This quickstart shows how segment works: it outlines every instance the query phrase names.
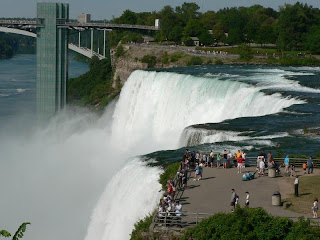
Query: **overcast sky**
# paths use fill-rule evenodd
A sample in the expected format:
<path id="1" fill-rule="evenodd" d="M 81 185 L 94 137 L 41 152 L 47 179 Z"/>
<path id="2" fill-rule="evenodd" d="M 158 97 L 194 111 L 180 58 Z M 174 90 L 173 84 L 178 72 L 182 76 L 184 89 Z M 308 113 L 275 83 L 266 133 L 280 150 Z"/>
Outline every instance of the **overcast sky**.
<path id="1" fill-rule="evenodd" d="M 66 2 L 70 4 L 70 18 L 76 18 L 77 14 L 83 12 L 92 14 L 92 19 L 98 20 L 101 19 L 112 19 L 112 16 L 119 17 L 125 9 L 129 9 L 136 12 L 152 11 L 154 10 L 159 11 L 164 5 L 170 5 L 174 7 L 180 5 L 184 2 L 196 2 L 201 7 L 203 4 L 203 11 L 213 10 L 216 11 L 222 8 L 227 7 L 250 6 L 255 4 L 259 4 L 265 7 L 271 7 L 277 10 L 283 5 L 286 3 L 294 4 L 297 0 L 196 0 L 192 1 L 182 0 L 66 0 L 58 2 Z M 36 3 L 42 1 L 36 0 L 0 0 L 0 17 L 36 17 Z M 309 4 L 320 9 L 320 0 L 300 0 L 300 2 Z M 54 1 L 46 1 L 49 2 L 56 2 Z"/>

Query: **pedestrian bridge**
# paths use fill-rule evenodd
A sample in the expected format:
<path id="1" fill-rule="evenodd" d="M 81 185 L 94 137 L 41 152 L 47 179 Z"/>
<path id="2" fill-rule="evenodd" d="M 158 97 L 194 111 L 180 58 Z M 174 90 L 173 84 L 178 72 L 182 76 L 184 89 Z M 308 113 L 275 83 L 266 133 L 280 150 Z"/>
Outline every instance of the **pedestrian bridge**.
<path id="1" fill-rule="evenodd" d="M 70 43 L 69 42 L 68 47 L 69 49 L 80 54 L 89 58 L 92 58 L 93 56 L 97 56 L 100 60 L 105 58 L 106 57 L 93 51 L 91 51 L 91 49 L 84 47 L 80 47 L 74 44 Z M 9 33 L 22 35 L 36 38 L 37 36 L 37 34 L 32 32 L 20 29 L 4 27 L 0 27 L 0 32 L 4 32 Z"/>
<path id="2" fill-rule="evenodd" d="M 117 30 L 128 31 L 138 31 L 146 34 L 160 30 L 156 20 L 154 26 L 133 25 L 125 24 L 115 24 L 102 22 L 88 23 L 81 23 L 73 21 L 69 19 L 69 3 L 37 2 L 37 15 L 36 20 L 24 20 L 18 19 L 0 20 L 0 31 L 15 34 L 19 34 L 36 38 L 37 44 L 37 92 L 36 90 L 37 114 L 40 121 L 45 121 L 51 117 L 57 112 L 64 108 L 67 103 L 68 56 L 68 48 L 80 54 L 90 58 L 97 56 L 100 60 L 106 57 L 106 45 L 107 31 Z M 99 42 L 98 37 L 98 53 L 94 52 L 94 36 L 95 38 L 94 30 L 99 31 L 103 31 L 104 35 L 103 40 L 103 48 L 100 55 Z M 91 30 L 90 45 L 90 49 L 81 46 L 81 33 L 86 30 Z M 78 44 L 72 44 L 68 43 L 70 32 L 69 30 L 78 31 Z"/>

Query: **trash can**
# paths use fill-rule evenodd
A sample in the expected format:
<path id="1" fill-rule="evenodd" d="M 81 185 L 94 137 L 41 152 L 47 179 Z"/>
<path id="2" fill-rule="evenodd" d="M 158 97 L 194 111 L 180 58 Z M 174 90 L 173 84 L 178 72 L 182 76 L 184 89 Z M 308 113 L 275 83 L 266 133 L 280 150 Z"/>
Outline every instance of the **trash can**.
<path id="1" fill-rule="evenodd" d="M 269 168 L 268 171 L 268 177 L 273 178 L 275 178 L 276 177 L 276 173 L 275 168 Z"/>
<path id="2" fill-rule="evenodd" d="M 278 192 L 274 192 L 274 194 L 272 196 L 272 205 L 275 206 L 281 206 L 281 194 Z"/>

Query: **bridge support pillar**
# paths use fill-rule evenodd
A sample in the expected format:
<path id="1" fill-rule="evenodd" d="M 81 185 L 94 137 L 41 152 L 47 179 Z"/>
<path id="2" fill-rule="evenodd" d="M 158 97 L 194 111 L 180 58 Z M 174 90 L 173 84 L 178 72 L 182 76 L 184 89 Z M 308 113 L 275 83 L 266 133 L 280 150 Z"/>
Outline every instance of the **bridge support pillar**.
<path id="1" fill-rule="evenodd" d="M 79 31 L 79 41 L 78 46 L 80 49 L 81 45 L 81 31 Z"/>
<path id="2" fill-rule="evenodd" d="M 104 40 L 103 51 L 103 55 L 105 58 L 106 48 L 106 30 L 104 30 Z"/>
<path id="3" fill-rule="evenodd" d="M 36 93 L 37 99 L 37 112 L 39 120 L 45 120 L 51 117 L 58 111 L 65 107 L 66 103 L 67 80 L 68 76 L 68 30 L 64 28 L 57 28 L 57 24 L 62 24 L 69 21 L 69 4 L 40 2 L 42 3 L 37 3 L 37 21 L 45 26 L 43 27 L 37 27 L 37 89 Z"/>
<path id="4" fill-rule="evenodd" d="M 91 29 L 91 54 L 93 57 L 93 29 Z"/>

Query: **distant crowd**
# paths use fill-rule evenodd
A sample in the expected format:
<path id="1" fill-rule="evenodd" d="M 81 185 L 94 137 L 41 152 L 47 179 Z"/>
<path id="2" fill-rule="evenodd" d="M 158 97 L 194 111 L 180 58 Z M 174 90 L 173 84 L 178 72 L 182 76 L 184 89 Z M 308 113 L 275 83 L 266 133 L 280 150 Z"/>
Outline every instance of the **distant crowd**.
<path id="1" fill-rule="evenodd" d="M 237 173 L 242 173 L 243 169 L 246 168 L 247 152 L 239 150 L 233 154 L 231 151 L 224 150 L 223 153 L 214 153 L 213 149 L 209 152 L 199 151 L 190 151 L 186 149 L 180 164 L 179 170 L 174 180 L 168 180 L 167 183 L 168 188 L 163 197 L 160 201 L 158 209 L 158 217 L 163 219 L 165 214 L 168 216 L 175 217 L 177 220 L 182 214 L 182 206 L 177 197 L 176 192 L 186 189 L 191 172 L 195 173 L 193 180 L 198 181 L 203 178 L 204 168 L 207 167 L 211 168 L 215 167 L 224 169 L 233 167 L 237 168 Z M 282 164 L 276 163 L 271 152 L 266 153 L 262 150 L 257 156 L 256 165 L 256 171 L 253 173 L 246 172 L 243 176 L 242 180 L 250 180 L 254 178 L 255 173 L 257 172 L 259 176 L 263 176 L 265 173 L 265 169 L 274 168 L 276 173 L 280 174 L 280 168 Z M 296 175 L 295 185 L 298 183 L 297 176 L 295 172 L 295 165 L 290 162 L 289 154 L 284 158 L 283 165 L 285 168 L 285 173 L 290 174 L 290 176 Z M 314 163 L 311 155 L 310 157 L 302 166 L 305 174 L 313 174 Z M 232 205 L 234 209 L 238 202 L 236 192 L 232 189 Z M 317 217 L 318 201 L 316 198 L 313 209 L 314 217 Z M 246 205 L 249 206 L 249 193 L 246 191 Z M 298 193 L 296 190 L 296 196 Z"/>

